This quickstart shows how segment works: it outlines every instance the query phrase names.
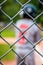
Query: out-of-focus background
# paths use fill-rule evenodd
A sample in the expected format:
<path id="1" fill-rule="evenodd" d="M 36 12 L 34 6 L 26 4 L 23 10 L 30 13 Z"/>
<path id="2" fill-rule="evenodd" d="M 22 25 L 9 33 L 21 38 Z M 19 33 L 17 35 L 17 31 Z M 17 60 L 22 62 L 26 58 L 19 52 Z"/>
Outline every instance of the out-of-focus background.
<path id="1" fill-rule="evenodd" d="M 5 41 L 4 42 L 2 38 L 3 38 L 7 41 L 12 45 L 15 42 L 15 39 L 16 39 L 16 34 L 14 29 L 15 29 L 13 25 L 8 26 L 6 29 L 3 30 L 3 28 L 5 28 L 12 21 L 14 22 L 14 24 L 17 22 L 18 19 L 20 19 L 20 16 L 18 15 L 16 17 L 14 17 L 19 11 L 22 8 L 21 5 L 16 0 L 6 0 L 6 2 L 4 4 L 0 5 L 0 36 L 2 36 L 0 37 L 0 57 L 2 57 L 4 53 L 5 54 L 10 48 L 8 44 Z M 16 62 L 14 61 L 16 59 L 15 53 L 11 51 L 4 57 L 0 61 L 2 61 L 4 65 L 13 65 Z M 31 0 L 29 3 L 31 3 L 36 6 L 37 9 L 36 16 L 38 16 L 43 11 L 43 4 L 41 9 L 39 8 L 39 0 Z M 36 22 L 39 26 L 42 29 L 43 28 L 43 14 L 41 15 L 36 19 Z M 18 0 L 20 3 L 25 4 L 28 0 Z M 41 31 L 41 37 L 43 37 L 43 31 L 42 30 L 40 30 Z M 4 0 L 0 0 L 0 4 L 1 4 Z M 10 20 L 10 17 L 13 18 L 13 20 Z M 12 61 L 12 64 L 9 64 L 9 63 L 11 63 L 10 61 Z M 12 48 L 15 49 L 15 46 Z M 39 62 L 38 60 L 36 62 Z M 42 45 L 42 43 L 40 45 Z M 37 63 L 36 65 L 38 65 Z M 3 37 L 1 38 L 1 37 Z M 14 18 L 13 17 L 14 17 Z M 43 47 L 43 46 L 42 46 Z M 42 50 L 43 51 L 43 50 Z M 36 53 L 37 54 L 37 53 Z M 38 54 L 39 55 L 39 54 Z M 8 61 L 8 62 L 7 61 Z M 8 64 L 7 63 L 8 63 Z"/>

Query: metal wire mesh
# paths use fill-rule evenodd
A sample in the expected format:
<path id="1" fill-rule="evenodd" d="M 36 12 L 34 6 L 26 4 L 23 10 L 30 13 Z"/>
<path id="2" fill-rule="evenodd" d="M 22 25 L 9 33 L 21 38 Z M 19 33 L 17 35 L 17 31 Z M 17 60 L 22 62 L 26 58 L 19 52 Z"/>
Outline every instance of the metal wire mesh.
<path id="1" fill-rule="evenodd" d="M 31 44 L 33 43 L 26 38 L 25 38 L 29 43 L 30 41 L 31 45 L 33 45 L 33 47 L 33 49 L 29 52 L 31 53 L 28 53 L 22 58 L 18 55 L 13 48 L 14 45 L 23 37 L 21 35 L 21 38 L 19 38 L 16 42 L 15 40 L 14 44 L 10 45 L 10 43 L 4 39 L 1 35 L 1 33 L 11 25 L 12 25 L 21 32 L 23 32 L 14 24 L 13 19 L 17 17 L 16 16 L 23 10 L 23 8 L 19 10 L 21 11 L 17 11 L 19 12 L 15 14 L 17 15 L 15 15 L 12 17 L 11 17 L 6 13 L 5 12 L 2 8 L 2 4 L 3 6 L 5 2 L 6 4 L 7 0 L 5 0 L 1 3 L 0 4 L 0 9 L 3 14 L 8 18 L 10 19 L 10 23 L 4 27 L 4 28 L 0 30 L 0 38 L 3 40 L 9 45 L 10 49 L 4 54 L 0 57 L 0 60 L 4 59 L 2 58 L 5 57 L 11 50 L 20 58 L 21 58 L 21 61 L 19 65 L 23 62 L 25 63 L 25 65 L 27 64 L 24 62 L 24 58 L 31 54 L 33 51 L 34 50 L 41 56 L 43 57 L 43 55 L 38 51 L 37 50 L 35 47 L 38 43 L 39 45 L 39 41 L 40 43 L 43 39 L 42 37 L 37 43 L 33 44 L 35 45 Z M 35 21 L 30 27 L 25 30 L 22 34 L 24 34 L 24 32 L 31 28 L 35 23 L 37 27 L 42 31 L 43 31 L 43 29 L 39 27 L 37 23 Z M 25 5 L 31 1 L 32 0 L 28 0 L 25 4 L 23 4 L 18 0 L 15 1 L 20 5 L 21 5 L 21 7 L 25 6 Z M 43 13 L 43 11 L 34 18 L 33 17 L 29 15 L 33 20 L 33 21 L 40 17 Z M 40 0 L 39 0 L 42 5 L 43 5 L 43 2 Z M 3 65 L 2 60 L 0 63 L 2 65 Z M 24 35 L 24 37 L 25 37 L 25 36 Z"/>

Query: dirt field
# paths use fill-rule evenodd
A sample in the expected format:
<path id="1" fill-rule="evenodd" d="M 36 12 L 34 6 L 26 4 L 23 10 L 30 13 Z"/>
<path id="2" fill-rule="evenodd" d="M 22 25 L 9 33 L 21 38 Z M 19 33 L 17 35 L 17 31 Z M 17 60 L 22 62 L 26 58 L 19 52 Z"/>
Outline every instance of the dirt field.
<path id="1" fill-rule="evenodd" d="M 34 52 L 35 56 L 35 65 L 42 65 L 43 63 L 43 57 L 41 57 L 38 53 Z M 37 45 L 36 48 L 43 56 L 43 41 L 41 41 L 40 44 Z M 16 60 L 11 60 L 13 61 L 3 61 L 3 64 L 6 65 L 16 65 Z M 8 42 L 13 44 L 15 40 L 14 38 L 5 38 Z M 5 42 L 1 39 L 0 38 L 0 43 L 5 44 Z"/>

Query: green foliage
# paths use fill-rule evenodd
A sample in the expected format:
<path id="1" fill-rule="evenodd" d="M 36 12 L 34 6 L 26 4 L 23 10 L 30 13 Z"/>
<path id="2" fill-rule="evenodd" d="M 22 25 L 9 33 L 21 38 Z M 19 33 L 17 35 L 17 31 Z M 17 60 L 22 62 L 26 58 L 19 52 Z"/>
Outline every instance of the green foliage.
<path id="1" fill-rule="evenodd" d="M 2 0 L 0 0 L 0 3 L 4 1 Z"/>
<path id="2" fill-rule="evenodd" d="M 7 0 L 7 2 L 6 3 L 2 5 L 2 8 L 7 15 L 9 15 L 10 17 L 13 17 L 14 15 L 16 15 L 17 12 L 20 10 L 20 5 L 16 2 L 14 0 Z M 10 21 L 9 18 L 3 14 L 1 11 L 0 13 L 2 13 L 2 15 L 0 15 L 1 16 L 0 18 L 2 21 L 9 22 Z M 2 17 L 3 17 L 3 18 Z M 1 18 L 2 18 L 2 19 Z M 16 19 L 17 19 L 17 18 Z"/>
<path id="3" fill-rule="evenodd" d="M 16 15 L 17 12 L 21 9 L 21 5 L 16 2 L 18 1 L 14 0 L 7 0 L 7 2 L 2 5 L 2 9 L 11 17 L 13 17 L 15 15 Z M 2 13 L 1 11 L 0 13 L 1 13 L 3 14 L 0 14 L 1 18 L 0 16 L 0 21 L 3 20 L 5 22 L 10 22 L 9 18 Z M 37 13 L 39 10 L 39 1 L 38 0 L 34 1 L 36 0 L 31 0 L 30 4 L 31 3 L 34 4 L 37 8 Z M 24 4 L 29 0 L 18 0 L 23 4 Z M 14 22 L 15 22 L 20 18 L 19 15 L 15 18 L 14 18 Z M 39 18 L 38 20 L 39 24 L 41 20 L 41 23 L 43 23 L 43 22 L 42 18 L 43 20 L 43 15 L 40 20 L 39 22 Z M 2 1 L 4 0 L 0 0 L 0 4 Z M 38 15 L 38 14 L 39 13 L 35 14 Z"/>

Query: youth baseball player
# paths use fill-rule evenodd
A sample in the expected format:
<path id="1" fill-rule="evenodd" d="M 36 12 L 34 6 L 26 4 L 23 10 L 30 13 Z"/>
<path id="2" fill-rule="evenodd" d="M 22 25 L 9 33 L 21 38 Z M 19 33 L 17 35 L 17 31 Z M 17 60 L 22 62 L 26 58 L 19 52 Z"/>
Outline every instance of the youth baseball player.
<path id="1" fill-rule="evenodd" d="M 17 54 L 19 54 L 20 57 L 22 57 L 22 58 L 25 57 L 24 62 L 21 63 L 21 65 L 26 65 L 24 63 L 25 62 L 27 65 L 35 65 L 35 63 L 34 63 L 34 51 L 29 55 L 27 57 L 24 56 L 31 51 L 33 49 L 33 47 L 30 42 L 32 42 L 33 44 L 36 43 L 37 41 L 39 41 L 40 38 L 40 32 L 38 28 L 35 24 L 32 27 L 30 27 L 33 24 L 33 21 L 29 15 L 31 15 L 32 17 L 35 17 L 35 12 L 36 12 L 36 9 L 35 6 L 31 4 L 28 4 L 24 6 L 24 10 L 19 14 L 23 16 L 23 19 L 21 19 L 17 21 L 16 25 L 22 31 L 16 30 L 16 38 L 18 39 L 21 38 L 16 44 L 16 52 L 17 52 Z M 20 62 L 21 62 L 21 59 L 17 56 L 17 65 L 19 65 Z M 24 30 L 28 29 L 27 31 Z M 29 40 L 30 42 L 26 41 Z M 27 13 L 29 14 L 28 16 Z M 28 12 L 26 13 L 26 12 Z M 25 39 L 25 38 L 27 38 Z M 26 40 L 26 39 L 28 39 Z M 29 28 L 29 29 L 28 29 Z M 25 32 L 24 31 L 25 31 Z M 24 33 L 23 33 L 24 32 Z M 22 37 L 22 38 L 21 37 Z"/>

